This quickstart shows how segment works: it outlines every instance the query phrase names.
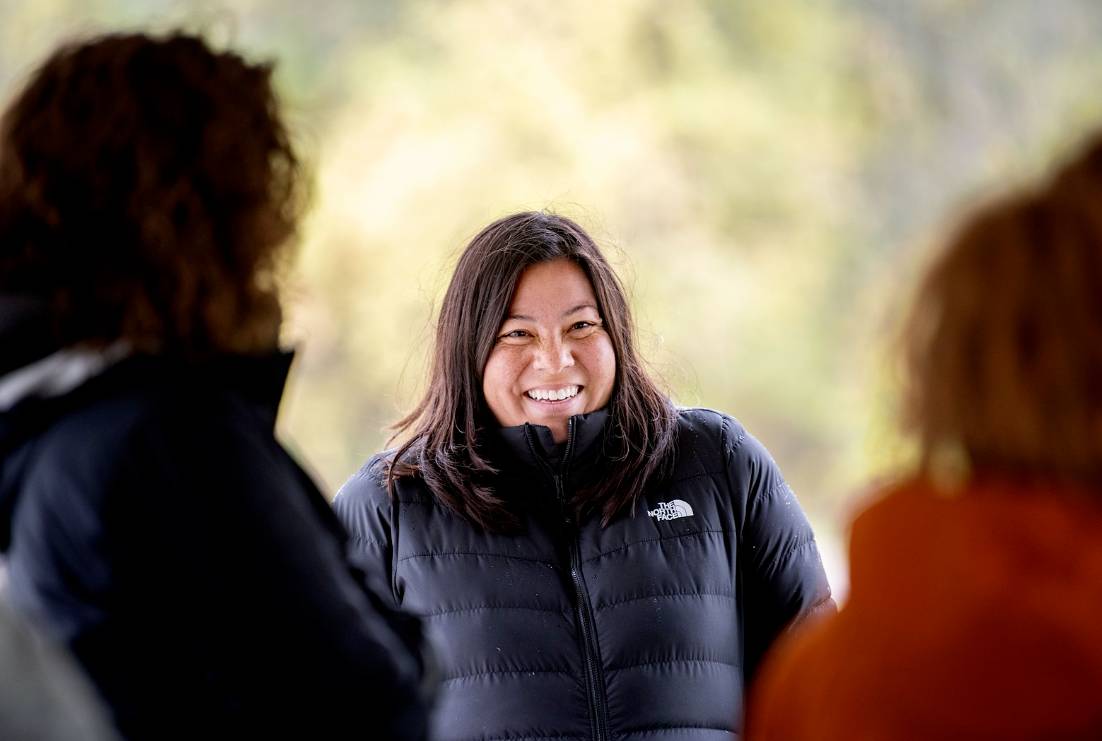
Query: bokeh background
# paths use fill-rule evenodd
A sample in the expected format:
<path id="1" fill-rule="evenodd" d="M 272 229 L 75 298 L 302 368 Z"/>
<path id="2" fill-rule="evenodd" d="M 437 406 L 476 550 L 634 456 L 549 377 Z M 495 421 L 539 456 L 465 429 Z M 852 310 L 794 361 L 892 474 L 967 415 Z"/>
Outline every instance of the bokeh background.
<path id="1" fill-rule="evenodd" d="M 815 523 L 832 579 L 845 592 L 844 535 L 849 514 L 873 481 L 906 467 L 909 447 L 895 425 L 898 376 L 891 349 L 895 328 L 916 274 L 959 215 L 977 201 L 1037 175 L 1102 122 L 1102 6 L 1095 0 L 718 0 L 260 0 L 178 3 L 151 0 L 0 0 L 0 94 L 6 100 L 37 61 L 61 40 L 111 29 L 184 27 L 260 60 L 277 60 L 277 80 L 299 146 L 314 178 L 312 205 L 298 245 L 297 273 L 288 281 L 287 341 L 300 351 L 281 417 L 282 434 L 331 492 L 387 439 L 386 426 L 410 406 L 421 386 L 435 311 L 460 248 L 485 223 L 519 209 L 552 209 L 581 221 L 605 246 L 633 295 L 644 351 L 677 402 L 733 412 L 771 449 Z"/>

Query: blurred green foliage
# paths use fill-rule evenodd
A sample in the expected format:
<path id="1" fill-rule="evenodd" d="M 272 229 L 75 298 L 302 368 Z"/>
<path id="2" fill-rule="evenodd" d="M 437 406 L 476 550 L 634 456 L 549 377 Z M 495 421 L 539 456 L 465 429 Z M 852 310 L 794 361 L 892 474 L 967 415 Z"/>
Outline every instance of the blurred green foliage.
<path id="1" fill-rule="evenodd" d="M 867 480 L 907 465 L 907 447 L 894 422 L 897 381 L 889 340 L 915 274 L 956 214 L 976 199 L 1033 175 L 1102 120 L 1102 6 L 1092 0 L 833 0 L 612 0 L 608 2 L 512 0 L 299 3 L 286 0 L 180 4 L 159 0 L 0 0 L 0 85 L 7 93 L 59 39 L 120 27 L 187 28 L 278 63 L 278 79 L 299 144 L 315 177 L 312 210 L 303 228 L 296 276 L 288 283 L 288 341 L 301 349 L 281 428 L 331 492 L 385 441 L 385 426 L 410 406 L 421 386 L 435 309 L 461 246 L 485 223 L 516 210 L 549 208 L 577 218 L 605 245 L 632 293 L 645 352 L 677 401 L 735 413 L 770 447 L 833 551 L 848 507 Z"/>

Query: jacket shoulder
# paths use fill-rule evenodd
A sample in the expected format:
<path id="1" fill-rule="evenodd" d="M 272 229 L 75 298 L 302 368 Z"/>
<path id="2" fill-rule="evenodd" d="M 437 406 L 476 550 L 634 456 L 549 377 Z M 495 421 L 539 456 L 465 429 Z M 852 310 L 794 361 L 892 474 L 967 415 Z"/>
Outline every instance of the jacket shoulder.
<path id="1" fill-rule="evenodd" d="M 138 455 L 137 447 L 150 448 L 170 430 L 173 436 L 180 437 L 196 426 L 191 422 L 203 414 L 199 407 L 203 400 L 192 395 L 154 386 L 140 388 L 118 389 L 89 398 L 76 399 L 36 436 L 34 463 L 25 482 L 30 485 L 37 476 L 52 472 L 82 479 L 109 478 L 117 466 Z"/>
<path id="2" fill-rule="evenodd" d="M 169 430 L 182 424 L 185 430 L 191 430 L 191 420 L 201 420 L 209 426 L 214 420 L 239 418 L 251 421 L 251 415 L 240 414 L 244 401 L 232 389 L 186 366 L 158 358 L 138 357 L 123 361 L 100 376 L 92 379 L 56 402 L 57 419 L 52 428 L 92 428 L 98 430 L 116 424 L 127 430 L 137 427 L 152 429 L 162 426 Z"/>
<path id="3" fill-rule="evenodd" d="M 416 476 L 395 479 L 392 495 L 388 479 L 389 466 L 395 451 L 387 450 L 374 455 L 339 488 L 332 501 L 332 507 L 348 531 L 354 536 L 359 536 L 368 529 L 367 523 L 373 521 L 390 522 L 393 505 L 432 501 L 432 497 L 426 493 L 422 480 Z"/>
<path id="4" fill-rule="evenodd" d="M 712 472 L 726 468 L 730 457 L 744 451 L 746 440 L 750 437 L 744 426 L 735 418 L 729 415 L 709 408 L 699 407 L 678 409 L 679 468 L 690 466 L 694 460 L 697 466 Z"/>
<path id="5" fill-rule="evenodd" d="M 679 434 L 683 438 L 682 445 L 688 444 L 715 455 L 727 465 L 766 464 L 775 465 L 772 456 L 761 442 L 735 417 L 712 409 L 697 407 L 679 409 Z"/>
<path id="6" fill-rule="evenodd" d="M 95 507 L 107 499 L 136 497 L 151 507 L 159 501 L 170 507 L 165 497 L 146 497 L 145 492 L 182 487 L 185 480 L 204 480 L 188 501 L 212 501 L 228 488 L 234 475 L 253 470 L 269 472 L 268 483 L 276 480 L 286 463 L 270 429 L 248 402 L 230 390 L 182 374 L 151 368 L 149 373 L 121 370 L 93 381 L 53 403 L 57 405 L 39 431 L 26 441 L 29 453 L 18 475 L 21 501 L 37 501 L 42 505 L 65 513 L 86 504 Z M 292 467 L 290 476 L 298 480 L 298 469 Z M 220 481 L 218 488 L 206 485 Z"/>
<path id="7" fill-rule="evenodd" d="M 339 488 L 333 500 L 333 504 L 338 511 L 382 504 L 390 500 L 387 488 L 387 470 L 393 451 L 384 451 L 374 455 Z"/>

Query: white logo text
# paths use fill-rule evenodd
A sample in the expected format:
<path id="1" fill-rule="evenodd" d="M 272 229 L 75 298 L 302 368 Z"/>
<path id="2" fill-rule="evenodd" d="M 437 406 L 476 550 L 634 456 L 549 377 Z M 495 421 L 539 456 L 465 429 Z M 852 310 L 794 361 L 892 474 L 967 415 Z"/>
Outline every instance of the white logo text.
<path id="1" fill-rule="evenodd" d="M 669 502 L 660 502 L 656 509 L 648 511 L 648 515 L 659 521 L 667 521 L 685 517 L 689 517 L 694 515 L 692 507 L 686 502 L 682 500 L 676 499 Z"/>

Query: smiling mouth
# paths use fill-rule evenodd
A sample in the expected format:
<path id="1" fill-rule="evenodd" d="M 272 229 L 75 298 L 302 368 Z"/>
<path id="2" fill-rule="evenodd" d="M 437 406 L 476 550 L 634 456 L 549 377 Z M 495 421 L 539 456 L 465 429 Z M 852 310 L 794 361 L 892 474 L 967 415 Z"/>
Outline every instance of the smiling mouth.
<path id="1" fill-rule="evenodd" d="M 558 389 L 531 389 L 524 393 L 526 397 L 531 400 L 543 403 L 552 404 L 562 403 L 570 400 L 576 397 L 583 387 L 576 385 L 563 387 Z"/>

